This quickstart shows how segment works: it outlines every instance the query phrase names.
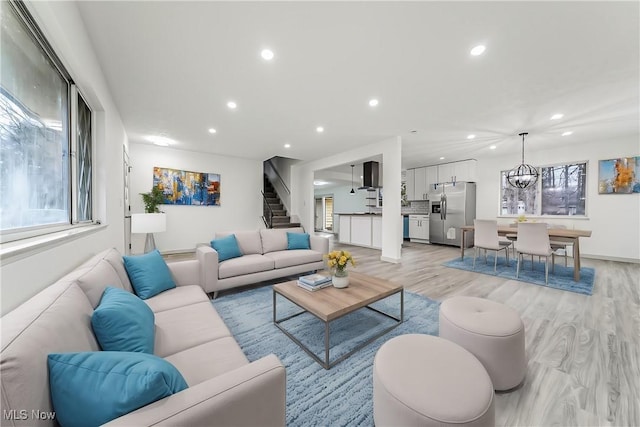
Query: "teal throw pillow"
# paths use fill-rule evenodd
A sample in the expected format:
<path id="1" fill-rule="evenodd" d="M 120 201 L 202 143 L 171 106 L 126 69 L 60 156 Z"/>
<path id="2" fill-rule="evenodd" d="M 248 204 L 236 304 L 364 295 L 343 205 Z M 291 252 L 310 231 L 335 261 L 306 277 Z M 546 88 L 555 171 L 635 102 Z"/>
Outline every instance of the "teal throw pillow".
<path id="1" fill-rule="evenodd" d="M 48 354 L 50 394 L 57 421 L 63 427 L 76 427 L 98 426 L 151 403 L 188 388 L 187 384 L 178 370 L 170 363 L 156 356 L 144 353 L 116 352 L 94 352 Z"/>
<path id="2" fill-rule="evenodd" d="M 138 297 L 127 291 L 112 287 L 106 287 L 101 299 L 92 316 L 91 322 L 94 333 L 102 349 L 106 351 L 122 351 L 139 352 L 153 354 L 155 333 L 154 314 L 150 308 Z"/>
<path id="3" fill-rule="evenodd" d="M 308 233 L 295 233 L 287 232 L 287 241 L 288 245 L 287 248 L 288 250 L 299 249 L 310 249 L 310 237 Z"/>
<path id="4" fill-rule="evenodd" d="M 235 235 L 232 234 L 225 237 L 218 239 L 212 240 L 210 244 L 218 253 L 218 260 L 221 261 L 242 256 L 243 254 L 238 245 Z"/>
<path id="5" fill-rule="evenodd" d="M 164 291 L 176 287 L 168 267 L 157 249 L 144 255 L 128 256 L 123 257 L 125 268 L 136 294 L 143 299 L 147 299 Z"/>

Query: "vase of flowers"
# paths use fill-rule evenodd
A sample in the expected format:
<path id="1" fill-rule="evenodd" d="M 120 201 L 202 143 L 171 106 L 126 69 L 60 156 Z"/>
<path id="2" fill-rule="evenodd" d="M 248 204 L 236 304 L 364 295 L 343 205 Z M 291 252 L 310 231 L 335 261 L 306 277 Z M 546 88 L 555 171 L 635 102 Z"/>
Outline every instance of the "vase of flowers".
<path id="1" fill-rule="evenodd" d="M 333 251 L 326 255 L 328 268 L 332 271 L 332 282 L 334 287 L 339 288 L 346 288 L 349 284 L 349 280 L 347 266 L 350 264 L 355 267 L 355 261 L 348 251 Z"/>

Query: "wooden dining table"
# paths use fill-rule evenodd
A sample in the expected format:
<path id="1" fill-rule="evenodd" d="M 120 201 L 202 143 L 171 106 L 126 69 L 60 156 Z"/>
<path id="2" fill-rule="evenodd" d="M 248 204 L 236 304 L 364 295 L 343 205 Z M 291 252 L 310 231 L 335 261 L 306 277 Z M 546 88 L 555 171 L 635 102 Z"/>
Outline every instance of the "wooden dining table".
<path id="1" fill-rule="evenodd" d="M 589 230 L 585 230 L 550 228 L 548 230 L 550 239 L 556 241 L 567 242 L 573 245 L 574 275 L 574 279 L 577 283 L 580 279 L 580 260 L 579 237 L 590 237 L 592 232 Z M 464 226 L 460 228 L 461 232 L 461 259 L 464 259 L 465 243 L 466 232 L 474 231 L 474 226 Z M 518 228 L 509 226 L 498 226 L 498 234 L 502 236 L 511 235 L 517 236 Z"/>

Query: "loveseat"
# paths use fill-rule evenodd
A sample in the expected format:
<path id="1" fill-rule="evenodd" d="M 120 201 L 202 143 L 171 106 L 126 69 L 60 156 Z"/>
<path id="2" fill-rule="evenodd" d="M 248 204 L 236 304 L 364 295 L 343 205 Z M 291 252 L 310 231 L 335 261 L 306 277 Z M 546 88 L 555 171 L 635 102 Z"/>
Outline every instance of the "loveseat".
<path id="1" fill-rule="evenodd" d="M 250 363 L 213 307 L 205 291 L 211 292 L 211 268 L 215 254 L 212 248 L 200 247 L 196 249 L 196 259 L 167 263 L 177 286 L 145 300 L 155 316 L 155 337 L 153 353 L 175 366 L 189 387 L 113 420 L 106 425 L 123 426 L 175 425 L 265 426 L 285 424 L 285 369 L 275 355 L 270 355 Z M 47 416 L 53 409 L 50 393 L 47 358 L 50 353 L 89 352 L 101 351 L 92 329 L 91 317 L 107 286 L 123 289 L 132 293 L 132 287 L 120 253 L 111 248 L 95 256 L 12 311 L 1 318 L 2 348 L 0 353 L 2 425 L 32 425 L 55 426 L 56 422 Z"/>
<path id="2" fill-rule="evenodd" d="M 322 269 L 326 266 L 322 257 L 329 252 L 329 241 L 324 237 L 309 235 L 309 249 L 288 249 L 287 233 L 304 233 L 303 229 L 299 227 L 276 229 L 263 229 L 252 231 L 220 232 L 215 234 L 214 239 L 224 238 L 234 234 L 242 256 L 219 261 L 217 250 L 207 261 L 212 269 L 211 289 L 215 296 L 218 291 L 268 280 Z"/>

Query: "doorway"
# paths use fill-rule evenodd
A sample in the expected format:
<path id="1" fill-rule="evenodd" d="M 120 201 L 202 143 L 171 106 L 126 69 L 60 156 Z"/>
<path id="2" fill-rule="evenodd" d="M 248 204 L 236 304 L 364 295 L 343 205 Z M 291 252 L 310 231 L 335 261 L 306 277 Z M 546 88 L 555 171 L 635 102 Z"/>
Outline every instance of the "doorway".
<path id="1" fill-rule="evenodd" d="M 333 220 L 333 196 L 324 196 L 320 197 L 315 197 L 315 213 L 314 230 L 317 231 L 333 232 L 334 227 Z"/>

